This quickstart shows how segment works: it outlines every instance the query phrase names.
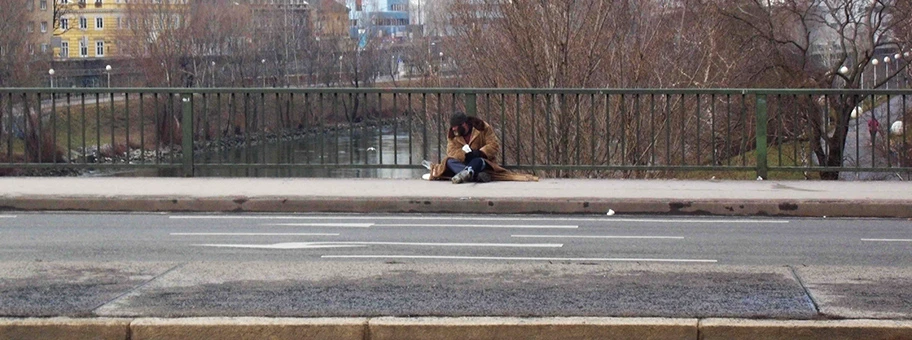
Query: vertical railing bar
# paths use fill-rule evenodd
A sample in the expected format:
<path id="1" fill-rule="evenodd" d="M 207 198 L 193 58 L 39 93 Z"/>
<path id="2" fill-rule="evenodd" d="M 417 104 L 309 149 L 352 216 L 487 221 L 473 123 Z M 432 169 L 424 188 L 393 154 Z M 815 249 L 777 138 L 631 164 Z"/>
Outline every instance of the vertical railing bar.
<path id="1" fill-rule="evenodd" d="M 552 108 L 553 106 L 552 101 L 554 100 L 552 94 L 545 94 L 546 110 L 546 120 L 545 124 L 546 134 L 546 144 L 547 148 L 546 155 L 546 165 L 552 165 L 551 159 L 551 155 L 553 152 L 552 142 L 553 140 L 551 133 L 551 125 L 552 127 L 551 118 Z"/>
<path id="2" fill-rule="evenodd" d="M 111 140 L 110 142 L 112 154 L 112 163 L 116 163 L 116 157 L 113 157 L 116 153 L 117 148 L 116 147 L 115 138 L 116 140 L 115 133 L 116 135 L 115 126 L 115 116 L 114 95 L 113 91 L 109 93 L 110 107 L 110 111 L 109 116 L 110 114 L 111 134 Z"/>
<path id="3" fill-rule="evenodd" d="M 132 155 L 130 143 L 130 114 L 129 93 L 125 92 L 124 95 L 125 119 L 125 141 L 127 153 L 126 158 L 126 162 L 130 164 Z"/>
<path id="4" fill-rule="evenodd" d="M 732 153 L 731 146 L 732 148 L 731 123 L 732 116 L 731 103 L 731 95 L 726 93 L 727 107 L 728 105 L 727 111 L 726 118 L 726 153 L 725 155 L 727 159 L 726 165 L 730 167 L 732 160 Z"/>
<path id="5" fill-rule="evenodd" d="M 442 139 L 442 121 L 443 117 L 442 112 L 442 105 L 443 95 L 441 92 L 437 92 L 437 115 L 436 113 L 437 119 L 436 125 L 437 131 L 437 140 L 438 158 L 442 163 L 443 159 L 441 152 L 444 150 L 444 142 Z"/>
<path id="6" fill-rule="evenodd" d="M 308 120 L 308 115 L 313 113 L 312 107 L 312 103 L 310 97 L 310 93 L 306 92 L 304 93 L 303 104 L 304 107 L 303 112 L 303 118 L 304 138 L 306 143 L 308 138 L 310 138 L 310 131 L 313 131 Z M 311 164 L 311 159 L 312 157 L 309 151 L 309 143 L 307 143 L 308 147 L 308 152 L 304 154 L 305 160 L 305 164 Z"/>
<path id="7" fill-rule="evenodd" d="M 72 147 L 72 125 L 71 108 L 72 104 L 71 99 L 71 93 L 67 92 L 67 101 L 66 99 L 67 105 L 67 146 L 67 157 L 70 162 L 73 160 L 69 160 L 69 155 L 71 155 Z"/>
<path id="8" fill-rule="evenodd" d="M 741 141 L 740 139 L 739 144 L 742 163 L 742 167 L 746 167 L 746 158 L 745 153 L 749 141 L 747 137 L 749 129 L 747 128 L 749 124 L 747 117 L 747 100 L 746 95 L 743 93 L 741 94 L 740 117 L 739 121 L 743 124 Z"/>
<path id="9" fill-rule="evenodd" d="M 500 126 L 501 131 L 501 135 L 500 139 L 504 144 L 506 141 L 505 132 L 507 128 L 505 112 L 506 110 L 506 94 L 500 94 L 499 97 L 501 113 Z M 503 165 L 507 165 L 506 156 L 506 149 L 505 145 L 501 145 L 501 156 L 500 161 Z"/>
<path id="10" fill-rule="evenodd" d="M 13 93 L 9 92 L 7 96 L 8 97 L 7 104 L 8 108 L 8 112 L 7 139 L 7 161 L 11 164 L 13 163 L 12 150 L 12 146 L 13 142 L 12 140 L 14 132 L 14 128 L 15 122 L 14 123 L 13 104 Z"/>
<path id="11" fill-rule="evenodd" d="M 223 133 L 225 138 L 227 136 L 227 132 L 231 129 L 227 127 L 223 130 L 223 124 L 222 117 L 223 119 L 222 102 L 222 92 L 216 93 L 216 129 L 215 140 L 216 144 L 215 157 L 218 165 L 224 164 L 223 158 L 219 156 L 220 152 L 219 148 L 221 147 L 222 143 Z"/>
<path id="12" fill-rule="evenodd" d="M 665 150 L 666 166 L 672 167 L 673 165 L 672 161 L 671 142 L 671 130 L 673 127 L 673 121 L 671 113 L 672 102 L 671 100 L 672 94 L 665 94 L 664 96 L 666 100 L 665 107 L 665 120 L 664 129 L 666 133 L 666 137 L 665 139 L 666 143 Z"/>
<path id="13" fill-rule="evenodd" d="M 900 119 L 900 125 L 902 125 L 902 129 L 900 129 L 902 133 L 903 145 L 903 150 L 909 150 L 908 142 L 906 140 L 906 129 L 908 129 L 907 119 L 909 110 L 906 106 L 906 95 L 904 94 L 902 95 L 903 107 L 903 113 Z M 908 167 L 908 164 L 903 164 L 900 162 L 899 167 Z M 891 129 L 890 133 L 893 133 L 892 129 L 894 125 L 890 124 Z M 902 161 L 903 157 L 896 160 L 898 161 Z"/>
<path id="14" fill-rule="evenodd" d="M 57 147 L 58 143 L 57 108 L 56 93 L 52 92 L 51 95 L 51 125 L 52 143 L 53 147 Z M 56 164 L 57 162 L 56 152 L 53 153 L 52 159 L 52 163 Z"/>
<path id="15" fill-rule="evenodd" d="M 885 145 L 887 164 L 887 168 L 892 167 L 891 153 L 890 144 L 890 132 L 891 110 L 891 103 L 892 99 L 890 94 L 887 94 L 886 117 L 885 123 L 886 131 L 882 135 L 885 140 Z"/>
<path id="16" fill-rule="evenodd" d="M 606 156 L 605 165 L 610 167 L 611 163 L 611 146 L 612 138 L 611 140 L 610 117 L 610 94 L 606 93 L 605 96 L 605 128 L 606 134 L 605 138 Z"/>
<path id="17" fill-rule="evenodd" d="M 297 164 L 295 151 L 297 142 L 296 137 L 292 136 L 290 140 L 287 148 L 289 153 L 289 169 L 287 172 L 287 176 L 292 176 L 293 172 L 291 168 L 292 168 L 294 164 Z M 292 112 L 296 112 L 295 97 L 295 93 L 293 92 L 287 95 L 286 104 L 286 109 L 285 114 L 286 118 L 291 119 L 292 115 Z M 298 128 L 298 126 L 294 126 L 293 131 L 295 131 L 294 136 L 301 132 Z"/>
<path id="18" fill-rule="evenodd" d="M 575 159 L 576 157 L 575 164 L 580 166 L 582 162 L 581 157 L 581 142 L 582 138 L 581 133 L 582 118 L 581 111 L 581 96 L 577 93 L 575 96 L 576 105 L 575 109 L 576 113 L 576 135 L 575 133 L 576 146 Z"/>
<path id="19" fill-rule="evenodd" d="M 250 92 L 244 92 L 243 107 L 242 113 L 244 117 L 244 121 L 245 125 L 243 130 L 244 140 L 244 164 L 247 165 L 251 164 L 251 154 L 254 149 L 253 145 L 251 145 L 250 135 L 251 125 L 251 119 L 255 119 L 255 117 L 251 118 L 250 107 Z M 245 176 L 249 176 L 250 171 L 250 167 L 245 167 L 244 170 Z"/>
<path id="20" fill-rule="evenodd" d="M 429 153 L 428 149 L 430 144 L 428 137 L 428 125 L 430 122 L 429 112 L 427 102 L 427 93 L 422 93 L 421 95 L 422 119 L 422 160 L 429 160 Z"/>
<path id="21" fill-rule="evenodd" d="M 140 164 L 145 165 L 145 132 L 144 134 L 145 125 L 144 123 L 145 119 L 144 112 L 145 114 L 144 103 L 144 97 L 145 93 L 140 92 L 139 95 L 139 120 L 140 128 L 139 126 L 140 140 L 140 148 L 141 152 L 140 159 Z"/>
<path id="22" fill-rule="evenodd" d="M 95 92 L 95 106 L 96 124 L 95 128 L 96 136 L 96 152 L 97 156 L 96 159 L 96 163 L 101 163 L 102 156 L 101 149 L 101 132 L 102 128 L 100 122 L 101 122 L 100 115 L 101 117 L 100 106 L 100 94 Z"/>
<path id="23" fill-rule="evenodd" d="M 154 145 L 154 155 L 153 164 L 159 164 L 162 162 L 161 151 L 162 140 L 161 137 L 161 132 L 159 128 L 161 123 L 160 120 L 159 108 L 160 102 L 159 97 L 159 93 L 155 92 L 153 95 L 153 104 L 152 115 L 153 119 Z"/>
<path id="24" fill-rule="evenodd" d="M 534 92 L 531 96 L 531 109 L 529 110 L 531 113 L 531 137 L 531 146 L 530 151 L 531 161 L 531 165 L 534 166 L 538 165 L 537 158 L 538 152 L 535 152 L 536 148 L 536 136 L 538 135 L 535 117 L 537 116 L 536 111 L 536 95 Z"/>
<path id="25" fill-rule="evenodd" d="M 394 165 L 399 165 L 398 158 L 398 126 L 399 122 L 398 105 L 398 100 L 397 93 L 392 93 L 393 101 L 393 111 L 392 115 L 393 121 L 393 141 Z"/>
<path id="26" fill-rule="evenodd" d="M 514 161 L 515 165 L 518 166 L 522 163 L 522 145 L 520 142 L 521 129 L 520 128 L 520 116 L 521 94 L 516 92 L 515 97 L 514 110 L 515 120 L 514 137 L 516 148 L 516 158 Z M 535 125 L 531 126 L 529 131 L 533 132 L 530 134 L 534 136 L 534 126 Z M 504 122 L 504 128 L 506 128 L 506 122 Z"/>
<path id="27" fill-rule="evenodd" d="M 853 112 L 856 114 L 855 121 L 855 139 L 856 143 L 855 148 L 856 155 L 855 156 L 855 167 L 856 169 L 860 168 L 860 161 L 861 163 L 860 152 L 861 147 L 860 138 L 860 122 L 863 113 L 859 108 L 859 104 L 863 104 L 863 97 L 860 101 L 858 96 L 854 95 L 852 102 L 855 103 L 855 107 L 853 107 L 851 112 Z"/>
<path id="28" fill-rule="evenodd" d="M 325 120 L 325 102 L 324 93 L 320 92 L 318 102 L 320 118 L 319 121 L 318 134 L 318 138 L 320 142 L 320 165 L 325 164 L 325 139 L 326 139 L 324 126 Z"/>
<path id="29" fill-rule="evenodd" d="M 597 123 L 595 115 L 596 102 L 596 98 L 594 93 L 590 93 L 590 133 L 589 137 L 590 141 L 590 158 L 588 164 L 591 165 L 596 165 L 596 131 L 595 127 Z"/>
<path id="30" fill-rule="evenodd" d="M 636 120 L 635 129 L 635 139 L 633 149 L 633 159 L 636 162 L 632 165 L 641 165 L 640 150 L 642 138 L 642 124 L 641 105 L 641 94 L 635 94 L 634 105 L 633 111 L 632 118 Z"/>
<path id="31" fill-rule="evenodd" d="M 350 116 L 346 111 L 345 116 L 348 117 L 349 144 L 349 148 L 348 152 L 349 156 L 349 164 L 354 164 L 355 158 L 354 127 L 354 121 L 357 114 L 354 103 L 361 100 L 360 98 L 361 94 L 357 93 L 348 93 L 349 106 L 353 109 Z M 369 160 L 366 149 L 363 153 L 365 155 L 364 164 L 369 164 Z M 363 100 L 365 106 L 367 102 L 367 94 L 364 94 L 364 98 Z M 362 130 L 367 129 L 362 126 Z M 367 117 L 365 121 L 371 117 Z"/>
<path id="32" fill-rule="evenodd" d="M 717 154 L 716 145 L 715 123 L 716 103 L 716 95 L 714 92 L 711 96 L 710 119 L 710 125 L 711 133 L 710 131 L 711 139 L 710 137 L 712 166 L 715 167 L 717 163 L 717 159 L 716 158 Z"/>
<path id="33" fill-rule="evenodd" d="M 701 98 L 701 94 L 697 93 L 696 96 L 696 113 L 695 117 L 696 133 L 695 137 L 696 143 L 696 161 L 694 165 L 700 166 L 702 162 L 701 136 L 701 128 L 702 122 L 700 118 L 702 113 L 701 108 L 701 104 L 702 100 Z"/>
<path id="34" fill-rule="evenodd" d="M 275 126 L 273 130 L 275 135 L 275 147 L 276 151 L 275 153 L 276 157 L 275 162 L 276 165 L 282 164 L 282 153 L 283 149 L 282 136 L 286 127 L 284 118 L 282 112 L 282 107 L 280 99 L 282 96 L 279 92 L 275 92 L 274 96 L 275 114 Z M 274 174 L 277 176 L 281 176 L 282 169 L 277 166 Z"/>
<path id="35" fill-rule="evenodd" d="M 655 112 L 656 108 L 655 97 L 655 93 L 650 93 L 650 140 L 648 146 L 650 149 L 650 166 L 656 166 L 656 156 L 657 150 L 656 143 L 657 139 L 656 130 L 656 125 Z"/>
<path id="36" fill-rule="evenodd" d="M 382 93 L 378 93 L 378 118 L 377 129 L 378 143 L 377 147 L 378 155 L 377 164 L 383 164 L 383 126 L 384 122 L 383 111 L 383 106 Z M 364 93 L 365 99 L 366 99 L 368 93 Z"/>
<path id="37" fill-rule="evenodd" d="M 620 101 L 619 105 L 620 111 L 619 110 L 621 124 L 620 127 L 620 158 L 621 156 L 620 165 L 625 167 L 627 159 L 626 154 L 627 150 L 626 131 L 627 133 L 626 108 L 626 97 L 624 93 L 621 93 L 620 97 Z"/>
<path id="38" fill-rule="evenodd" d="M 81 121 L 82 125 L 82 148 L 81 152 L 83 155 L 83 163 L 86 164 L 88 163 L 88 157 L 85 157 L 87 149 L 87 123 L 86 112 L 85 105 L 86 107 L 85 97 L 85 93 L 80 93 L 81 101 L 81 113 L 82 117 Z"/>
<path id="39" fill-rule="evenodd" d="M 756 135 L 756 152 L 757 174 L 758 178 L 764 179 L 768 179 L 767 148 L 767 101 L 765 95 L 756 95 L 756 114 L 757 118 Z"/>
<path id="40" fill-rule="evenodd" d="M 268 122 L 267 118 L 268 114 L 265 105 L 265 97 L 266 91 L 260 93 L 260 109 L 258 113 L 261 122 L 258 133 L 259 138 L 257 138 L 261 146 L 262 161 L 261 164 L 268 164 L 267 153 L 268 155 L 267 144 L 267 138 Z M 260 169 L 255 169 L 255 175 L 259 177 Z M 266 172 L 268 173 L 268 169 Z"/>
<path id="41" fill-rule="evenodd" d="M 875 167 L 875 161 L 876 143 L 875 138 L 871 138 L 871 167 Z M 871 103 L 870 110 L 872 118 L 874 118 L 876 113 L 876 94 L 871 95 Z M 828 151 L 827 154 L 829 154 Z"/>
<path id="42" fill-rule="evenodd" d="M 407 107 L 407 118 L 408 136 L 409 164 L 415 164 L 414 159 L 413 131 L 413 121 L 414 115 L 412 93 L 406 93 L 406 99 L 408 104 Z"/>
<path id="43" fill-rule="evenodd" d="M 777 108 L 776 114 L 778 125 L 776 135 L 777 140 L 778 156 L 778 165 L 783 166 L 782 156 L 783 152 L 782 148 L 783 144 L 783 118 L 782 99 L 781 94 L 776 94 Z M 798 148 L 798 143 L 796 140 L 796 145 L 792 148 Z M 798 160 L 793 159 L 797 164 Z"/>
<path id="44" fill-rule="evenodd" d="M 686 98 L 684 92 L 681 95 L 681 139 L 680 143 L 681 159 L 681 165 L 687 165 L 686 158 L 686 152 L 685 148 L 686 140 L 686 124 L 687 120 L 686 113 Z"/>
<path id="45" fill-rule="evenodd" d="M 42 104 L 42 97 L 40 92 L 35 95 L 37 102 L 36 109 L 37 107 L 37 129 L 35 134 L 38 138 L 37 153 L 37 162 L 42 164 L 43 160 L 43 153 L 42 146 L 44 138 L 43 139 L 42 118 L 43 113 Z"/>

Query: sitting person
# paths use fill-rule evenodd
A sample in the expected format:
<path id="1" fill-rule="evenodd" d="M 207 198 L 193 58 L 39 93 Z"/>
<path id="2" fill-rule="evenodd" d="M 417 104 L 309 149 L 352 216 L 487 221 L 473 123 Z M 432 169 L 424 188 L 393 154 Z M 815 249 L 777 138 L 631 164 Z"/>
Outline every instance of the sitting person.
<path id="1" fill-rule="evenodd" d="M 538 177 L 530 175 L 515 173 L 505 169 L 497 163 L 497 158 L 500 151 L 500 141 L 493 129 L 487 122 L 475 117 L 468 117 L 465 113 L 457 112 L 450 117 L 450 129 L 448 133 L 447 151 L 446 158 L 439 163 L 431 166 L 430 180 L 449 179 L 455 184 L 470 182 L 487 182 L 494 180 L 536 181 Z"/>

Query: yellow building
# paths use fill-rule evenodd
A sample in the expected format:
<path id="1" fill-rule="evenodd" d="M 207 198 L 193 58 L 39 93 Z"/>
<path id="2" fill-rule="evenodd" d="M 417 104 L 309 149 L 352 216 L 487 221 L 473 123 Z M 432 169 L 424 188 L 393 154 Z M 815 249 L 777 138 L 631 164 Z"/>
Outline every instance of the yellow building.
<path id="1" fill-rule="evenodd" d="M 118 29 L 122 27 L 122 21 L 127 0 L 52 0 L 58 2 L 61 14 L 56 25 L 54 33 L 56 37 L 53 44 L 55 60 L 82 59 L 100 59 L 117 57 L 116 40 Z"/>

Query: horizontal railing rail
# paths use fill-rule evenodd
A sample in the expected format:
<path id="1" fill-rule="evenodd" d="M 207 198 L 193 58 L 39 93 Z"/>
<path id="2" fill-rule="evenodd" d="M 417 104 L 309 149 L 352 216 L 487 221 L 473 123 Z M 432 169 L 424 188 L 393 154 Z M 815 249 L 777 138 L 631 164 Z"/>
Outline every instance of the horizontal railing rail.
<path id="1" fill-rule="evenodd" d="M 0 92 L 0 175 L 62 175 L 85 174 L 159 176 L 281 176 L 419 177 L 424 170 L 423 161 L 435 162 L 445 157 L 449 115 L 460 110 L 491 123 L 501 141 L 500 153 L 491 156 L 508 168 L 549 177 L 600 178 L 833 178 L 834 174 L 853 179 L 905 178 L 912 172 L 909 134 L 904 131 L 912 104 L 911 90 L 775 89 L 585 89 L 355 88 L 4 88 Z"/>

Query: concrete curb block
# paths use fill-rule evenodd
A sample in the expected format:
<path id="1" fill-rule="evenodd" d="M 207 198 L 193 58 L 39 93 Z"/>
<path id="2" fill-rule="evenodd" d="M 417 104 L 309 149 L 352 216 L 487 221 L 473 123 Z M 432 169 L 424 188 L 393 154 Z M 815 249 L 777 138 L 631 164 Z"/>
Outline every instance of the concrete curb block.
<path id="1" fill-rule="evenodd" d="M 369 323 L 371 340 L 437 339 L 443 340 L 522 339 L 542 340 L 549 339 L 575 340 L 624 339 L 687 340 L 697 339 L 697 319 L 625 318 L 536 318 L 532 319 L 514 318 L 382 318 L 372 319 Z"/>
<path id="2" fill-rule="evenodd" d="M 86 319 L 60 318 L 30 318 L 20 319 L 0 318 L 0 340 L 34 340 L 57 339 L 80 340 L 123 340 L 128 338 L 131 319 L 102 318 Z"/>
<path id="3" fill-rule="evenodd" d="M 288 339 L 331 340 L 360 340 L 369 339 L 365 334 L 368 322 L 367 318 L 257 318 L 251 317 L 225 318 L 214 317 L 210 318 L 187 318 L 175 319 L 153 318 L 143 318 L 137 319 L 130 325 L 132 333 L 128 340 L 139 340 L 154 339 L 158 340 L 187 339 L 254 340 L 265 339 L 283 340 Z"/>
<path id="4" fill-rule="evenodd" d="M 882 340 L 912 339 L 912 321 L 872 320 L 829 320 L 821 321 L 799 320 L 755 320 L 733 319 L 704 319 L 700 323 L 701 340 L 732 339 L 799 340 L 814 340 L 818 339 L 839 340 L 861 339 Z"/>
<path id="5" fill-rule="evenodd" d="M 764 320 L 730 319 L 565 317 L 551 318 L 470 317 L 452 318 L 438 317 L 415 318 L 382 317 L 376 318 L 273 318 L 251 317 L 208 317 L 204 318 L 145 318 L 129 319 L 107 318 L 82 319 L 64 318 L 0 318 L 0 340 L 90 339 L 111 340 L 182 339 L 212 339 L 237 340 L 270 339 L 274 340 L 295 339 L 381 340 L 396 339 L 459 339 L 476 340 L 523 339 L 654 339 L 665 340 L 766 339 L 774 340 L 859 339 L 884 340 L 912 339 L 912 320 Z"/>
<path id="6" fill-rule="evenodd" d="M 588 199 L 464 198 L 416 197 L 343 198 L 337 197 L 212 197 L 199 198 L 189 197 L 43 197 L 25 196 L 16 198 L 0 198 L 0 210 L 13 211 L 124 211 L 155 212 L 267 212 L 392 213 L 486 213 L 509 214 L 591 214 L 602 215 L 610 209 L 620 214 L 718 215 L 735 216 L 855 217 L 912 218 L 912 202 L 905 201 L 797 200 L 703 200 L 678 201 L 663 199 Z"/>

